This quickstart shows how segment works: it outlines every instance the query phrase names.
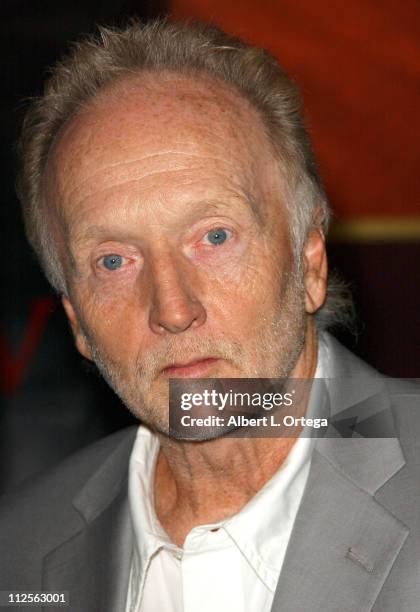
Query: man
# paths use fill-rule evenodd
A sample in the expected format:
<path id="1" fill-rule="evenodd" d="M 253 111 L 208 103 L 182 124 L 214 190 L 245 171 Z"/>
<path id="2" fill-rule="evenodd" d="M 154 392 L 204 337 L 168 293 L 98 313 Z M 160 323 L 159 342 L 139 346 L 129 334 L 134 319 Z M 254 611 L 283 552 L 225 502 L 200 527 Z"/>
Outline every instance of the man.
<path id="1" fill-rule="evenodd" d="M 329 214 L 300 115 L 296 89 L 270 56 L 210 27 L 159 21 L 145 26 L 135 23 L 124 30 L 101 30 L 101 38 L 82 41 L 52 74 L 42 98 L 31 107 L 23 127 L 19 189 L 28 235 L 52 284 L 60 294 L 79 352 L 94 363 L 142 425 L 95 443 L 2 502 L 0 587 L 2 591 L 65 593 L 73 611 L 285 611 L 416 610 L 419 593 L 418 465 L 414 439 L 416 393 L 411 386 L 392 388 L 321 329 L 334 316 L 339 319 L 347 305 L 333 285 L 327 294 L 327 267 L 324 240 Z M 316 441 L 303 435 L 266 437 L 220 435 L 212 429 L 197 442 L 174 439 L 169 426 L 168 379 L 315 378 L 337 379 L 340 383 L 329 391 L 329 415 L 339 431 L 364 413 L 383 427 L 385 408 L 400 435 L 406 458 L 396 437 L 324 438 Z M 325 402 L 312 391 L 306 414 L 323 411 Z"/>

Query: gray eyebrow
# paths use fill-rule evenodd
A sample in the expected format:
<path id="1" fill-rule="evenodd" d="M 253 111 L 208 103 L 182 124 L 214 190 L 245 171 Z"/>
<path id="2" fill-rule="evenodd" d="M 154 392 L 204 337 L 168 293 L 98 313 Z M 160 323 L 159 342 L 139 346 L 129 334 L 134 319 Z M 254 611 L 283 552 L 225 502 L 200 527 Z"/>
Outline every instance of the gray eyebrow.
<path id="1" fill-rule="evenodd" d="M 261 209 L 249 192 L 244 192 L 239 195 L 236 193 L 231 195 L 230 199 L 225 201 L 221 199 L 204 200 L 191 204 L 191 215 L 200 211 L 200 207 L 204 211 L 210 211 L 214 210 L 216 212 L 222 209 L 231 210 L 232 206 L 232 201 L 235 200 L 241 204 L 245 205 L 261 226 L 263 226 L 264 222 Z M 109 234 L 109 229 L 106 225 L 92 224 L 78 232 L 75 239 L 77 243 Z M 66 225 L 66 238 L 69 239 L 72 232 L 72 223 Z M 124 238 L 127 239 L 127 235 L 124 230 Z"/>
<path id="2" fill-rule="evenodd" d="M 239 197 L 235 194 L 232 199 L 236 200 L 242 204 L 245 204 L 251 213 L 262 223 L 262 219 L 261 212 L 260 208 L 253 197 L 247 192 L 243 192 L 242 197 Z M 223 201 L 215 200 L 206 201 L 200 202 L 197 204 L 204 204 L 208 209 L 217 211 L 222 208 L 231 209 L 232 202 Z"/>

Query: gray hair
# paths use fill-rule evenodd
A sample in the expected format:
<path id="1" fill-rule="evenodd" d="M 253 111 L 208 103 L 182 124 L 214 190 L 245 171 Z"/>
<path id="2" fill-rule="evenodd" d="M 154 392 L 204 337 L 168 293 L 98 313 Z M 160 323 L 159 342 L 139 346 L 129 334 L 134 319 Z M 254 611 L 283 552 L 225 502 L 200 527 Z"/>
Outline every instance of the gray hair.
<path id="1" fill-rule="evenodd" d="M 300 98 L 297 88 L 271 55 L 263 49 L 252 47 L 212 26 L 200 23 L 186 24 L 163 18 L 144 24 L 134 20 L 123 29 L 99 28 L 99 35 L 86 38 L 75 44 L 70 54 L 55 66 L 45 84 L 43 96 L 33 101 L 25 116 L 18 148 L 21 164 L 16 188 L 22 205 L 27 236 L 39 259 L 48 279 L 57 291 L 66 293 L 65 277 L 52 239 L 44 188 L 44 175 L 49 153 L 55 138 L 64 124 L 108 85 L 125 76 L 147 72 L 171 71 L 186 76 L 206 76 L 225 83 L 250 102 L 260 115 L 269 138 L 279 158 L 280 166 L 285 176 L 290 234 L 297 266 L 301 260 L 302 250 L 310 230 L 315 227 L 327 232 L 330 213 L 317 170 L 309 139 L 303 122 Z M 343 314 L 350 305 L 343 292 L 344 286 L 333 279 L 326 303 L 317 318 L 323 328 L 339 321 L 344 322 Z M 335 303 L 332 309 L 327 302 Z"/>

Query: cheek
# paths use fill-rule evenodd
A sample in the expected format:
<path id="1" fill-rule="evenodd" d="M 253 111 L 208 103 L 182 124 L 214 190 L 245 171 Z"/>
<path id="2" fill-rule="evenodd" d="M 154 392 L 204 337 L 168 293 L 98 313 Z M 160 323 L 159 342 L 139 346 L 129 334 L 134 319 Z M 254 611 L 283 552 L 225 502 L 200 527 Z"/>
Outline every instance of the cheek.
<path id="1" fill-rule="evenodd" d="M 239 266 L 233 276 L 225 269 L 221 275 L 208 285 L 204 303 L 208 313 L 209 325 L 213 323 L 217 328 L 220 323 L 224 328 L 223 332 L 228 335 L 232 333 L 238 338 L 245 339 L 253 334 L 255 328 L 272 315 L 277 308 L 280 289 L 278 276 L 272 268 L 267 268 L 255 264 L 250 259 L 245 267 Z"/>
<path id="2" fill-rule="evenodd" d="M 98 348 L 103 350 L 110 355 L 118 355 L 123 360 L 124 356 L 138 351 L 138 346 L 142 344 L 145 331 L 145 316 L 139 306 L 139 299 L 133 292 L 117 290 L 96 292 L 87 287 L 79 287 L 75 295 L 79 316 L 88 335 Z"/>
<path id="3" fill-rule="evenodd" d="M 235 295 L 248 297 L 250 294 L 256 296 L 263 291 L 265 291 L 265 287 L 270 285 L 270 280 L 273 274 L 272 254 L 263 241 L 256 239 L 249 244 L 247 248 L 231 256 L 221 258 L 214 267 L 207 267 L 201 270 L 203 277 L 207 277 L 209 283 L 213 284 L 217 283 L 221 285 L 220 289 L 224 292 L 227 289 Z"/>

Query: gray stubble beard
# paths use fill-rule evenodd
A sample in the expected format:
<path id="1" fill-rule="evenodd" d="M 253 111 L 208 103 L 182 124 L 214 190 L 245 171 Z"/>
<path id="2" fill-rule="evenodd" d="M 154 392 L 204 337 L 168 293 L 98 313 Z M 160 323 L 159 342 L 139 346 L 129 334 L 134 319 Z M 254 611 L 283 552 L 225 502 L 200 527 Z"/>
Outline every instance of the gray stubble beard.
<path id="1" fill-rule="evenodd" d="M 137 373 L 132 381 L 115 359 L 107 355 L 98 346 L 82 322 L 81 327 L 95 364 L 105 380 L 135 417 L 154 430 L 166 436 L 169 434 L 169 411 L 168 383 L 165 397 L 149 398 L 152 383 L 157 378 L 162 367 L 167 364 L 185 360 L 185 355 L 213 355 L 221 358 L 238 368 L 243 349 L 239 343 L 223 339 L 221 342 L 193 337 L 180 349 L 179 337 L 169 336 L 165 345 L 158 352 L 135 364 L 134 369 Z M 265 316 L 261 319 L 254 345 L 243 375 L 235 377 L 260 378 L 285 378 L 289 377 L 304 346 L 305 328 L 304 289 L 300 276 L 296 271 L 288 274 L 284 294 L 279 297 L 275 314 L 270 322 Z M 267 370 L 265 362 L 261 363 L 261 357 L 274 354 L 278 356 L 274 361 L 274 368 Z"/>

